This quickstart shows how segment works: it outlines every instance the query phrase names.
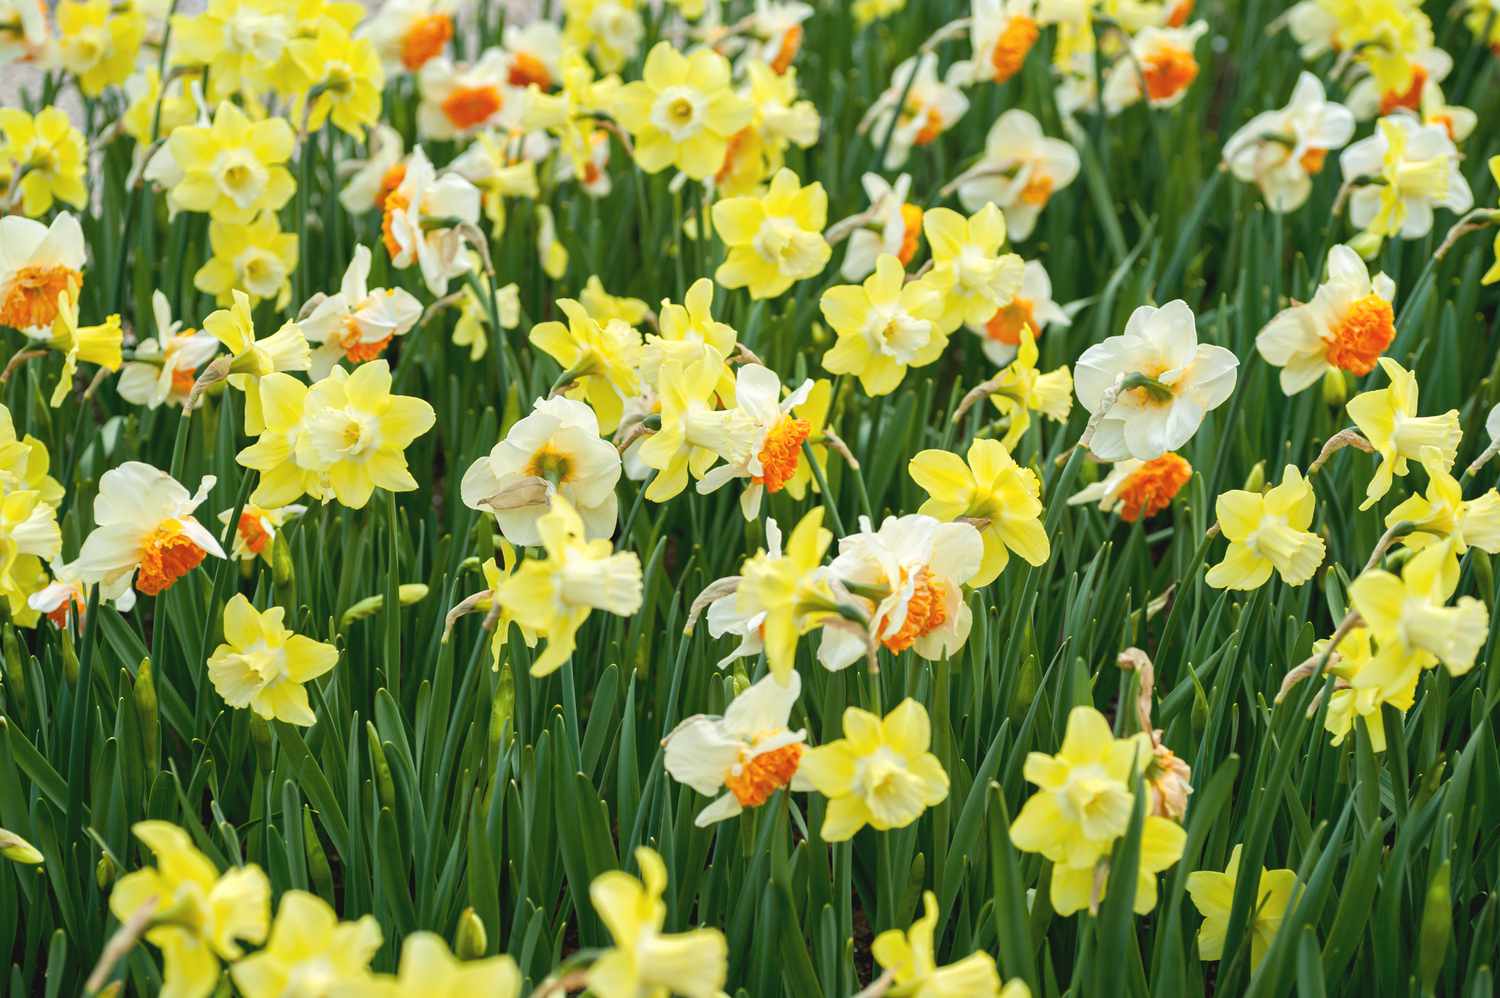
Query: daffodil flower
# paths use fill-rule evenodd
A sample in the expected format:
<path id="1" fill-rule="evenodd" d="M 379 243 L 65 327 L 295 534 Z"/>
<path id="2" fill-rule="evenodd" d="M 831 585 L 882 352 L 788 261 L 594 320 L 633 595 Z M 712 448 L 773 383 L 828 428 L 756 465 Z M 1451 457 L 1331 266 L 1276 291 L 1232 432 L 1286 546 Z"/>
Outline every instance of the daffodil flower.
<path id="1" fill-rule="evenodd" d="M 890 929 L 878 935 L 872 943 L 871 953 L 877 963 L 892 975 L 895 986 L 890 993 L 919 998 L 1030 998 L 1030 992 L 1023 980 L 1014 979 L 1003 987 L 995 960 L 989 953 L 979 950 L 951 964 L 937 966 L 935 940 L 939 917 L 937 898 L 932 891 L 923 893 L 923 914 L 905 933 L 898 929 Z"/>
<path id="2" fill-rule="evenodd" d="M 1482 602 L 1467 595 L 1448 605 L 1458 580 L 1452 541 L 1423 548 L 1402 567 L 1400 576 L 1379 569 L 1365 572 L 1350 585 L 1351 604 L 1381 648 L 1396 644 L 1408 654 L 1425 652 L 1437 658 L 1453 676 L 1469 672 L 1488 635 L 1489 614 Z"/>
<path id="3" fill-rule="evenodd" d="M 937 281 L 923 278 L 907 283 L 905 271 L 896 256 L 882 255 L 877 261 L 875 272 L 860 285 L 839 285 L 825 291 L 820 301 L 820 309 L 837 336 L 834 346 L 823 355 L 823 367 L 831 373 L 854 373 L 867 395 L 886 395 L 900 385 L 909 367 L 927 366 L 939 358 L 948 340 L 943 325 L 946 289 Z"/>
<path id="4" fill-rule="evenodd" d="M 1186 881 L 1189 897 L 1204 919 L 1197 936 L 1199 956 L 1206 961 L 1218 961 L 1223 955 L 1227 930 L 1240 875 L 1241 845 L 1236 844 L 1224 872 L 1196 871 L 1189 874 Z M 1300 886 L 1295 871 L 1288 869 L 1269 870 L 1262 868 L 1257 877 L 1250 917 L 1251 949 L 1251 968 L 1257 968 L 1265 957 Z"/>
<path id="5" fill-rule="evenodd" d="M 1390 380 L 1388 388 L 1365 391 L 1348 402 L 1346 411 L 1381 460 L 1366 490 L 1366 497 L 1360 506 L 1361 510 L 1371 507 L 1388 492 L 1395 476 L 1405 476 L 1411 460 L 1430 461 L 1444 468 L 1452 467 L 1461 438 L 1458 413 L 1455 408 L 1436 416 L 1418 416 L 1419 388 L 1415 376 L 1391 358 L 1383 357 L 1378 362 Z"/>
<path id="6" fill-rule="evenodd" d="M 1205 580 L 1210 587 L 1250 590 L 1265 584 L 1274 569 L 1288 585 L 1298 586 L 1310 579 L 1325 558 L 1325 541 L 1310 530 L 1316 498 L 1309 483 L 1295 466 L 1287 465 L 1281 483 L 1264 494 L 1238 490 L 1223 493 L 1217 498 L 1216 513 L 1221 530 L 1230 543 L 1223 561 L 1209 569 Z"/>

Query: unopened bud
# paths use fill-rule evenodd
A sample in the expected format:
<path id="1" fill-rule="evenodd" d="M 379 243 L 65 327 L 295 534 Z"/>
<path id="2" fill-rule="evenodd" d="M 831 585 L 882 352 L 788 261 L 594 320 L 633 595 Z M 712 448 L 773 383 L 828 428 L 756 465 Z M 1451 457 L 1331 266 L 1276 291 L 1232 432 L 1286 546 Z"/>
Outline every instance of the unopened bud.
<path id="1" fill-rule="evenodd" d="M 488 940 L 484 924 L 472 907 L 468 907 L 460 914 L 455 934 L 453 950 L 458 959 L 467 961 L 482 958 L 487 951 Z"/>
<path id="2" fill-rule="evenodd" d="M 19 636 L 13 626 L 6 622 L 3 628 L 3 636 L 0 640 L 3 645 L 3 653 L 5 673 L 5 683 L 10 689 L 11 696 L 18 700 L 23 696 L 26 686 L 24 667 L 25 657 L 21 648 Z"/>
<path id="3" fill-rule="evenodd" d="M 1265 463 L 1262 459 L 1254 465 L 1245 480 L 1244 490 L 1253 493 L 1263 492 L 1266 483 L 1265 470 Z"/>
<path id="4" fill-rule="evenodd" d="M 61 630 L 61 641 L 62 661 L 65 678 L 70 686 L 76 685 L 80 669 L 80 665 L 73 639 L 71 629 L 65 628 Z"/>
<path id="5" fill-rule="evenodd" d="M 377 594 L 358 601 L 347 609 L 342 618 L 342 626 L 347 627 L 353 623 L 370 617 L 380 612 L 384 604 L 384 594 Z M 408 606 L 424 600 L 428 594 L 428 586 L 420 583 L 411 583 L 398 586 L 398 601 L 401 606 Z"/>
<path id="6" fill-rule="evenodd" d="M 1348 245 L 1365 260 L 1371 260 L 1380 252 L 1383 242 L 1382 237 L 1369 231 L 1365 231 L 1358 234 L 1348 241 Z"/>
<path id="7" fill-rule="evenodd" d="M 114 882 L 118 873 L 118 869 L 115 863 L 108 854 L 103 854 L 96 865 L 95 874 L 96 884 L 101 892 L 107 891 Z"/>
<path id="8" fill-rule="evenodd" d="M 330 866 L 321 841 L 313 825 L 309 809 L 304 804 L 303 813 L 303 837 L 309 877 L 318 891 L 326 897 L 333 897 L 333 879 Z"/>
<path id="9" fill-rule="evenodd" d="M 43 855 L 25 839 L 3 828 L 0 828 L 0 855 L 13 862 L 24 865 L 40 865 L 43 861 Z"/>
<path id="10" fill-rule="evenodd" d="M 395 806 L 395 788 L 391 770 L 377 731 L 372 723 L 367 722 L 367 741 L 371 756 L 378 796 L 382 806 L 394 810 Z"/>
<path id="11" fill-rule="evenodd" d="M 148 770 L 153 775 L 157 772 L 159 761 L 159 740 L 160 736 L 158 700 L 154 685 L 152 665 L 148 656 L 139 663 L 133 687 L 133 700 L 142 741 L 142 748 Z"/>
<path id="12" fill-rule="evenodd" d="M 251 711 L 249 719 L 249 726 L 251 739 L 259 770 L 264 773 L 270 773 L 273 763 L 273 747 L 271 730 L 268 721 Z"/>
<path id="13" fill-rule="evenodd" d="M 1322 397 L 1325 404 L 1332 408 L 1341 408 L 1346 402 L 1349 392 L 1349 385 L 1348 376 L 1343 370 L 1336 368 L 1329 368 L 1322 380 Z"/>

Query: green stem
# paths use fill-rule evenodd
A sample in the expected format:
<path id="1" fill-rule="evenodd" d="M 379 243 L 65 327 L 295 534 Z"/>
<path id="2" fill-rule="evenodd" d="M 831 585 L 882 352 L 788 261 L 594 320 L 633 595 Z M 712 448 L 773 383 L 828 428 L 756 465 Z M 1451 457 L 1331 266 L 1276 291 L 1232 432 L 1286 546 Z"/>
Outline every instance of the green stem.
<path id="1" fill-rule="evenodd" d="M 399 528 L 395 493 L 386 490 L 386 516 L 388 528 L 389 556 L 385 600 L 385 638 L 387 683 L 392 694 L 399 700 L 401 688 L 401 674 L 399 575 L 400 571 L 399 550 Z"/>
<path id="2" fill-rule="evenodd" d="M 847 534 L 844 525 L 829 490 L 827 481 L 823 470 L 815 459 L 808 443 L 804 441 L 801 446 L 804 459 L 808 461 L 813 475 L 823 498 L 823 505 L 827 509 L 830 519 L 837 534 L 841 537 Z"/>

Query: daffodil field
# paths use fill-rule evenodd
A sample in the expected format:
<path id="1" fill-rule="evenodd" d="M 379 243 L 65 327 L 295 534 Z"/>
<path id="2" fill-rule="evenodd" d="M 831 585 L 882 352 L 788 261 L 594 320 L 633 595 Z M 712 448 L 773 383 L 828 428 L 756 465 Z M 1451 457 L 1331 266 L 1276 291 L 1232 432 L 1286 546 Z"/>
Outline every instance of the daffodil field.
<path id="1" fill-rule="evenodd" d="M 205 0 L 0 0 L 0 950 L 6 993 L 25 995 L 893 998 L 1160 995 L 1492 995 L 1500 938 L 1500 664 L 1493 625 L 1500 519 L 1500 2 L 1491 0 L 699 0 Z"/>

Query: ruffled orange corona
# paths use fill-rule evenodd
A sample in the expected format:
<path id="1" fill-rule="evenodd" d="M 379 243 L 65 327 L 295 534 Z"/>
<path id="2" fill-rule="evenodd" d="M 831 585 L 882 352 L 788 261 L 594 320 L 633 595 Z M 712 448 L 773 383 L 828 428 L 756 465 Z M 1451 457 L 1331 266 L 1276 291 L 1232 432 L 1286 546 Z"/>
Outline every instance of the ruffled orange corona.
<path id="1" fill-rule="evenodd" d="M 921 569 L 916 578 L 912 594 L 906 605 L 906 616 L 900 629 L 894 634 L 882 639 L 882 643 L 893 653 L 899 653 L 910 647 L 917 639 L 941 626 L 947 619 L 943 593 L 928 569 Z"/>
<path id="2" fill-rule="evenodd" d="M 433 13 L 415 21 L 402 38 L 401 47 L 401 60 L 406 69 L 413 71 L 420 69 L 425 63 L 442 52 L 452 38 L 453 26 L 451 18 L 444 13 Z"/>
<path id="3" fill-rule="evenodd" d="M 1195 79 L 1199 71 L 1198 64 L 1191 51 L 1173 46 L 1166 46 L 1151 52 L 1145 59 L 1141 70 L 1148 96 L 1153 101 L 1165 101 L 1186 89 Z"/>
<path id="4" fill-rule="evenodd" d="M 245 548 L 254 554 L 261 554 L 270 540 L 270 535 L 266 530 L 259 516 L 248 511 L 241 514 L 237 527 L 238 532 Z"/>
<path id="5" fill-rule="evenodd" d="M 0 300 L 0 324 L 18 329 L 25 329 L 50 325 L 59 313 L 58 299 L 60 294 L 75 295 L 81 284 L 81 274 L 77 271 L 63 266 L 24 266 L 17 270 L 8 283 Z"/>
<path id="6" fill-rule="evenodd" d="M 514 53 L 508 74 L 508 81 L 511 86 L 522 89 L 534 83 L 543 90 L 549 89 L 552 84 L 551 75 L 543 62 L 529 53 L 523 51 Z"/>
<path id="7" fill-rule="evenodd" d="M 1420 111 L 1422 94 L 1427 78 L 1427 71 L 1418 65 L 1414 65 L 1411 83 L 1407 89 L 1401 92 L 1389 91 L 1382 95 L 1380 106 L 1380 116 L 1386 116 L 1399 109 Z"/>
<path id="8" fill-rule="evenodd" d="M 406 165 L 404 161 L 399 161 L 390 167 L 382 176 L 374 200 L 375 207 L 385 209 L 387 198 L 400 186 L 406 175 Z"/>
<path id="9" fill-rule="evenodd" d="M 792 743 L 755 756 L 739 766 L 739 771 L 728 774 L 725 779 L 725 785 L 742 807 L 752 807 L 761 805 L 778 789 L 787 785 L 795 774 L 804 751 L 804 744 Z"/>
<path id="10" fill-rule="evenodd" d="M 1174 453 L 1169 452 L 1144 463 L 1132 473 L 1119 491 L 1120 519 L 1131 522 L 1150 517 L 1168 507 L 1177 493 L 1192 476 L 1192 467 L 1186 460 Z"/>
<path id="11" fill-rule="evenodd" d="M 1034 305 L 1028 298 L 1016 297 L 1011 303 L 998 309 L 985 325 L 985 334 L 992 340 L 1014 346 L 1019 346 L 1022 328 L 1029 327 L 1036 331 L 1038 327 L 1034 314 Z"/>
<path id="12" fill-rule="evenodd" d="M 1379 295 L 1371 293 L 1355 301 L 1332 329 L 1333 337 L 1328 343 L 1326 355 L 1329 363 L 1341 369 L 1357 375 L 1370 374 L 1381 355 L 1394 338 L 1394 315 L 1391 303 Z"/>
<path id="13" fill-rule="evenodd" d="M 897 255 L 904 268 L 915 255 L 921 235 L 923 211 L 920 206 L 910 203 L 903 203 L 900 210 L 904 232 L 901 245 Z"/>
<path id="14" fill-rule="evenodd" d="M 801 447 L 810 434 L 810 424 L 808 420 L 786 416 L 770 431 L 758 456 L 763 470 L 762 475 L 754 480 L 763 484 L 768 492 L 779 492 L 796 472 L 801 455 Z"/>
<path id="15" fill-rule="evenodd" d="M 147 595 L 157 595 L 202 562 L 206 552 L 181 531 L 180 526 L 174 521 L 166 521 L 147 538 L 135 584 L 136 590 Z"/>
<path id="16" fill-rule="evenodd" d="M 990 63 L 994 73 L 993 79 L 997 83 L 1005 83 L 1020 71 L 1028 54 L 1039 36 L 1039 29 L 1035 19 L 1019 14 L 1009 20 L 991 52 Z"/>
<path id="17" fill-rule="evenodd" d="M 503 101 L 498 89 L 490 86 L 458 87 L 441 102 L 442 112 L 457 130 L 464 131 L 482 124 L 501 109 Z"/>

